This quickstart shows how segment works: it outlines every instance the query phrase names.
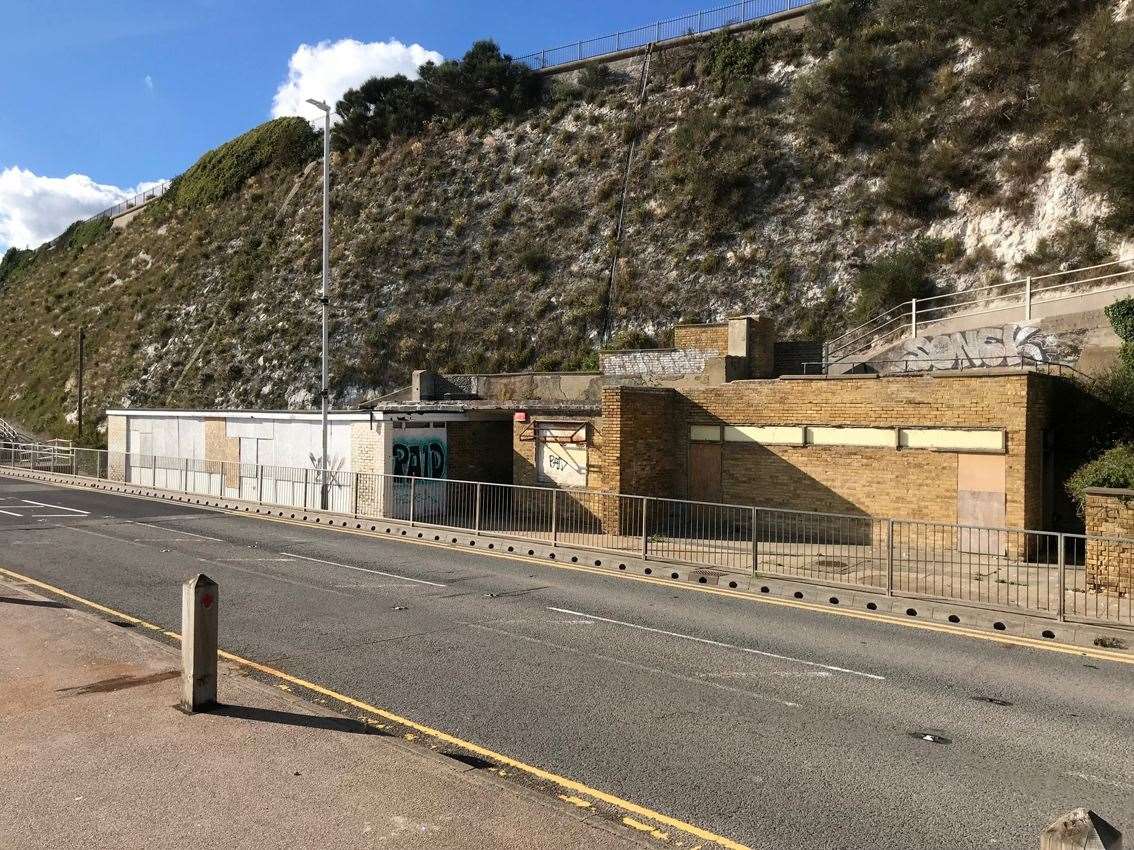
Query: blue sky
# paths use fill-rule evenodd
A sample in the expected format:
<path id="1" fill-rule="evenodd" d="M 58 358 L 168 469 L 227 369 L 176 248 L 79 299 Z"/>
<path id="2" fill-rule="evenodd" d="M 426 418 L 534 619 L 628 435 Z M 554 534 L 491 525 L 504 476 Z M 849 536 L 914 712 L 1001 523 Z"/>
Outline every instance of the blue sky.
<path id="1" fill-rule="evenodd" d="M 507 0 L 477 3 L 459 0 L 324 0 L 317 2 L 241 0 L 0 0 L 0 244 L 43 241 L 43 231 L 72 209 L 43 194 L 60 194 L 89 208 L 105 195 L 179 173 L 207 150 L 270 118 L 275 97 L 300 46 L 351 39 L 364 43 L 398 41 L 450 57 L 461 55 L 476 38 L 494 37 L 506 52 L 521 54 L 695 10 L 696 0 L 620 0 L 616 2 L 574 2 L 570 0 Z M 330 57 L 309 53 L 306 67 L 330 65 Z M 360 45 L 346 62 L 370 61 Z M 49 182 L 73 174 L 84 179 L 67 183 Z M 291 95 L 309 83 L 301 72 Z"/>

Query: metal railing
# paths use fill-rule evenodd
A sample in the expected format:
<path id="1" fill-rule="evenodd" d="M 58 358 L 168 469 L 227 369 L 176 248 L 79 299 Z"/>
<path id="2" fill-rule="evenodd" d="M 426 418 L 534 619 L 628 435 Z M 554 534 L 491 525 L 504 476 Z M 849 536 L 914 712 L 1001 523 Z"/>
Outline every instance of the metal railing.
<path id="1" fill-rule="evenodd" d="M 114 218 L 134 208 L 142 205 L 163 195 L 171 187 L 172 181 L 165 181 L 155 186 L 134 195 L 118 203 L 89 217 L 86 221 L 91 221 L 102 218 Z"/>
<path id="2" fill-rule="evenodd" d="M 941 600 L 1047 618 L 1134 628 L 1134 539 L 948 524 L 923 521 L 712 503 L 602 492 L 352 472 L 330 472 L 326 482 L 331 513 L 568 547 L 687 566 L 687 576 L 703 583 L 727 584 L 730 576 L 763 576 L 865 590 L 902 598 Z M 64 474 L 221 499 L 234 499 L 293 510 L 318 510 L 323 481 L 320 470 L 122 453 L 36 444 L 0 443 L 0 467 Z"/>
<path id="3" fill-rule="evenodd" d="M 723 6 L 691 13 L 603 36 L 580 41 L 527 54 L 516 60 L 535 70 L 542 70 L 583 60 L 596 58 L 692 35 L 699 35 L 750 22 L 792 10 L 813 5 L 817 0 L 744 0 Z"/>
<path id="4" fill-rule="evenodd" d="M 1134 288 L 1134 257 L 1101 264 L 1043 275 L 1028 277 L 904 302 L 874 317 L 827 342 L 824 352 L 824 370 L 849 366 L 866 359 L 866 353 L 905 339 L 913 339 L 934 324 L 948 319 L 1005 312 L 1021 321 L 1031 321 L 1036 308 L 1090 294 Z"/>

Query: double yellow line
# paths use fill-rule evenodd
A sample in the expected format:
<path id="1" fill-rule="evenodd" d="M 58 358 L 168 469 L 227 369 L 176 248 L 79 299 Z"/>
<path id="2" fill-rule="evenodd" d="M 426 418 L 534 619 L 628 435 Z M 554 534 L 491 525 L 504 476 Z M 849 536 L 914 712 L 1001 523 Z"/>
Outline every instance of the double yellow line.
<path id="1" fill-rule="evenodd" d="M 501 766 L 511 768 L 532 778 L 555 786 L 565 792 L 558 797 L 573 805 L 584 806 L 591 801 L 600 802 L 623 813 L 622 822 L 629 827 L 648 834 L 658 841 L 668 843 L 671 836 L 663 830 L 634 820 L 640 818 L 702 842 L 707 842 L 729 850 L 751 850 L 747 846 L 726 837 L 566 777 L 551 772 L 349 696 L 275 668 L 220 649 L 217 654 L 227 661 L 331 699 L 364 713 L 412 730 L 441 743 L 458 747 Z M 0 574 L 12 580 L 80 604 L 106 615 L 162 634 L 179 641 L 180 634 L 129 614 L 85 598 L 52 585 L 5 568 L 0 568 Z"/>

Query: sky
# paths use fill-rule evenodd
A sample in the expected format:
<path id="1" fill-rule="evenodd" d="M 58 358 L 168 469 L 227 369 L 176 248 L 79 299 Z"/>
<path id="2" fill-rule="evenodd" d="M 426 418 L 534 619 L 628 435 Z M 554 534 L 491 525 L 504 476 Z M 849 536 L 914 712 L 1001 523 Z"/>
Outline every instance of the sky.
<path id="1" fill-rule="evenodd" d="M 482 0 L 275 0 L 0 0 L 0 249 L 33 247 L 60 234 L 68 225 L 159 181 L 177 176 L 206 151 L 271 118 L 294 113 L 312 117 L 306 97 L 335 100 L 347 89 L 371 76 L 413 72 L 425 59 L 459 58 L 476 39 L 494 38 L 505 52 L 518 56 L 697 10 L 696 0 Z"/>

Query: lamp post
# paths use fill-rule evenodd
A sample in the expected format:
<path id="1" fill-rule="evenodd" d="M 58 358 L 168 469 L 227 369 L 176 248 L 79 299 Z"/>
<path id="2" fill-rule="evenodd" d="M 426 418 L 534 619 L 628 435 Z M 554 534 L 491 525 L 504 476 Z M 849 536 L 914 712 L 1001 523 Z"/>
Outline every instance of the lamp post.
<path id="1" fill-rule="evenodd" d="M 307 102 L 324 112 L 323 167 L 322 267 L 321 311 L 322 325 L 321 390 L 322 451 L 320 464 L 322 468 L 320 495 L 321 510 L 328 510 L 328 407 L 329 403 L 327 358 L 328 346 L 328 293 L 330 278 L 330 207 L 329 203 L 330 183 L 330 109 L 327 103 L 308 98 Z"/>

